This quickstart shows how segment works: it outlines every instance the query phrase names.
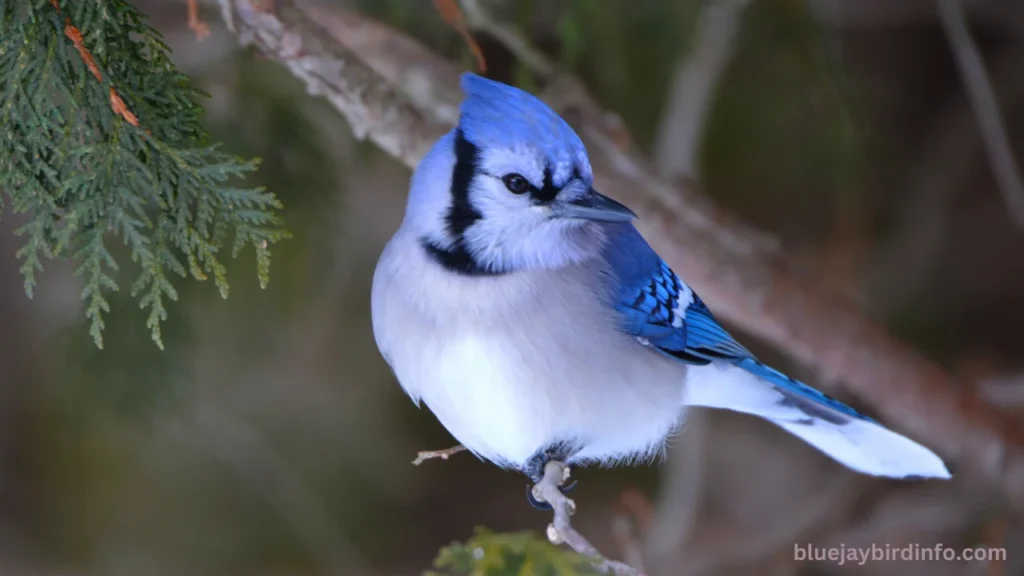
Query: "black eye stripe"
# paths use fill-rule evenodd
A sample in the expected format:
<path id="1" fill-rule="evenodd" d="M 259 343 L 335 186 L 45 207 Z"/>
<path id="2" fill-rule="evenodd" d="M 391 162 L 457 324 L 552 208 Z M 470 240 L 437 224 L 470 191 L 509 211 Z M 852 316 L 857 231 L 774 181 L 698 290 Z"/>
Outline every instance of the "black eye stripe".
<path id="1" fill-rule="evenodd" d="M 555 186 L 553 182 L 553 173 L 549 165 L 544 171 L 544 179 L 542 188 L 533 187 L 531 191 L 531 197 L 535 202 L 542 203 L 548 203 L 554 200 L 561 188 Z"/>
<path id="2" fill-rule="evenodd" d="M 543 184 L 539 188 L 519 173 L 510 172 L 502 176 L 494 174 L 487 174 L 493 177 L 500 179 L 509 191 L 517 195 L 529 192 L 531 198 L 535 203 L 542 204 L 550 203 L 557 197 L 558 193 L 572 182 L 578 180 L 582 180 L 582 176 L 578 167 L 574 166 L 570 177 L 562 187 L 556 186 L 553 181 L 553 172 L 549 166 L 544 169 Z"/>

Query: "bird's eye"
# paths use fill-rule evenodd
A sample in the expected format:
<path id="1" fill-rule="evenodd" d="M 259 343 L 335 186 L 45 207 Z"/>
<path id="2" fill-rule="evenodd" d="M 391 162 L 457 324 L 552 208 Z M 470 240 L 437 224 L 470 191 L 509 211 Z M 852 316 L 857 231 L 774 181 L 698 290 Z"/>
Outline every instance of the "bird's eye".
<path id="1" fill-rule="evenodd" d="M 505 175 L 502 179 L 503 182 L 509 191 L 515 194 L 522 194 L 526 192 L 530 189 L 530 184 L 524 177 L 518 174 L 513 173 Z"/>

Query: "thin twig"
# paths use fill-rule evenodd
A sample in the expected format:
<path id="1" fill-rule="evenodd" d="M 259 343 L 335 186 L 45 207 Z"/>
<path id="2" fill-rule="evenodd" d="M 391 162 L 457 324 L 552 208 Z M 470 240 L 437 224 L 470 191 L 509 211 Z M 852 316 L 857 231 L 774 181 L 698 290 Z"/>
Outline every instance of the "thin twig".
<path id="1" fill-rule="evenodd" d="M 487 33 L 504 46 L 519 60 L 525 64 L 543 80 L 549 80 L 557 73 L 557 67 L 544 54 L 534 48 L 514 28 L 507 26 L 491 16 L 479 0 L 458 0 L 465 15 L 466 24 L 472 29 Z"/>
<path id="2" fill-rule="evenodd" d="M 102 82 L 103 77 L 92 55 L 84 45 L 83 34 L 73 25 L 72 25 L 69 18 L 65 18 L 65 26 L 64 33 L 67 38 L 70 39 L 74 47 L 80 56 L 87 68 L 98 81 Z"/>
<path id="3" fill-rule="evenodd" d="M 197 40 L 202 40 L 210 34 L 209 26 L 204 22 L 203 22 L 199 16 L 198 0 L 187 0 L 188 18 L 188 27 L 195 33 Z"/>
<path id="4" fill-rule="evenodd" d="M 460 444 L 446 449 L 429 451 L 422 451 L 418 452 L 417 457 L 412 461 L 412 465 L 417 466 L 428 460 L 435 459 L 446 460 L 453 455 L 461 452 L 467 450 L 464 446 Z"/>
<path id="5" fill-rule="evenodd" d="M 109 98 L 111 107 L 114 112 L 122 117 L 130 124 L 137 127 L 139 124 L 137 117 L 131 111 L 122 99 L 114 87 L 115 86 L 110 86 L 109 91 Z"/>
<path id="6" fill-rule="evenodd" d="M 641 576 L 639 571 L 624 563 L 607 559 L 584 537 L 571 526 L 571 516 L 577 511 L 574 501 L 565 496 L 559 489 L 569 478 L 569 467 L 563 463 L 550 460 L 545 466 L 542 480 L 532 487 L 532 495 L 537 501 L 546 503 L 552 506 L 554 517 L 547 530 L 547 538 L 554 544 L 565 544 L 578 553 L 591 559 L 594 566 L 601 572 L 620 575 Z"/>
<path id="7" fill-rule="evenodd" d="M 970 34 L 961 0 L 937 0 L 941 21 L 967 92 L 978 121 L 991 166 L 1011 217 L 1019 227 L 1024 228 L 1024 182 L 1010 143 L 996 96 L 979 50 Z"/>
<path id="8" fill-rule="evenodd" d="M 434 0 L 435 7 L 447 24 L 456 30 L 460 35 L 469 48 L 476 61 L 478 71 L 482 72 L 486 72 L 486 61 L 481 49 L 469 31 L 466 24 L 464 16 L 456 0 Z"/>
<path id="9" fill-rule="evenodd" d="M 69 17 L 65 17 L 64 35 L 70 40 L 85 65 L 98 82 L 103 82 L 103 77 L 95 60 L 89 50 L 85 47 L 83 34 L 77 27 L 72 24 Z M 109 89 L 109 99 L 112 110 L 133 126 L 138 127 L 139 121 L 122 99 L 112 84 Z M 60 6 L 58 0 L 50 0 L 51 5 L 60 15 Z"/>

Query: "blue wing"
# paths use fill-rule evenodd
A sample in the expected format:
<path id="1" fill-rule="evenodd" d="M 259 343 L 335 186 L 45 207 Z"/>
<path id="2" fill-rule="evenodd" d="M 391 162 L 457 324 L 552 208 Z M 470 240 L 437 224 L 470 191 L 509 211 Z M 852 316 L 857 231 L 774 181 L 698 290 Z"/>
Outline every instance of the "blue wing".
<path id="1" fill-rule="evenodd" d="M 727 409 L 762 417 L 800 437 L 848 467 L 870 474 L 904 478 L 913 476 L 949 478 L 949 473 L 942 461 L 928 449 L 884 427 L 850 407 L 760 362 L 719 324 L 705 304 L 656 254 L 632 225 L 626 225 L 614 232 L 604 254 L 617 296 L 612 304 L 622 319 L 621 330 L 661 353 L 693 366 L 687 376 L 685 404 Z"/>
<path id="2" fill-rule="evenodd" d="M 715 360 L 735 361 L 753 356 L 723 329 L 700 299 L 661 259 L 631 225 L 626 225 L 609 244 L 605 254 L 615 276 L 618 295 L 614 305 L 624 320 L 623 330 L 643 340 L 660 351 L 691 364 L 707 364 Z"/>
<path id="3" fill-rule="evenodd" d="M 772 384 L 797 405 L 810 408 L 808 401 L 837 412 L 833 419 L 841 415 L 861 419 L 869 419 L 847 405 L 760 362 L 723 328 L 697 294 L 692 291 L 650 247 L 631 224 L 620 230 L 608 245 L 605 256 L 615 275 L 619 294 L 614 306 L 624 320 L 622 329 L 659 351 L 689 364 L 706 365 L 715 362 L 726 362 L 737 366 Z"/>
<path id="4" fill-rule="evenodd" d="M 622 329 L 662 352 L 690 364 L 705 365 L 718 360 L 736 363 L 746 359 L 753 359 L 753 355 L 728 334 L 701 300 L 650 247 L 632 225 L 624 225 L 609 242 L 604 254 L 614 276 L 617 296 L 614 306 L 623 319 Z"/>

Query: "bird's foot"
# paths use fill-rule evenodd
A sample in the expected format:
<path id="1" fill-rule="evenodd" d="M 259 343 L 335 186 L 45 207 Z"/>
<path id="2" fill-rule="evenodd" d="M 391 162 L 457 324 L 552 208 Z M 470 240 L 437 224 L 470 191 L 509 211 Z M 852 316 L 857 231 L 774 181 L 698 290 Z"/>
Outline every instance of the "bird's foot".
<path id="1" fill-rule="evenodd" d="M 578 485 L 577 481 L 570 482 L 571 470 L 570 466 L 555 458 L 549 453 L 541 453 L 530 460 L 525 471 L 535 485 L 527 485 L 527 500 L 532 507 L 538 510 L 547 511 L 552 510 L 552 505 L 545 500 L 538 497 L 536 487 L 544 479 L 547 465 L 551 462 L 557 462 L 561 467 L 561 480 L 556 487 L 563 496 L 572 491 Z"/>
<path id="2" fill-rule="evenodd" d="M 534 508 L 541 511 L 548 511 L 552 510 L 552 506 L 546 502 L 538 500 L 534 495 L 534 486 L 527 485 L 527 499 L 530 505 Z M 565 496 L 577 486 L 578 482 L 574 480 L 567 485 L 561 486 L 557 489 Z"/>

